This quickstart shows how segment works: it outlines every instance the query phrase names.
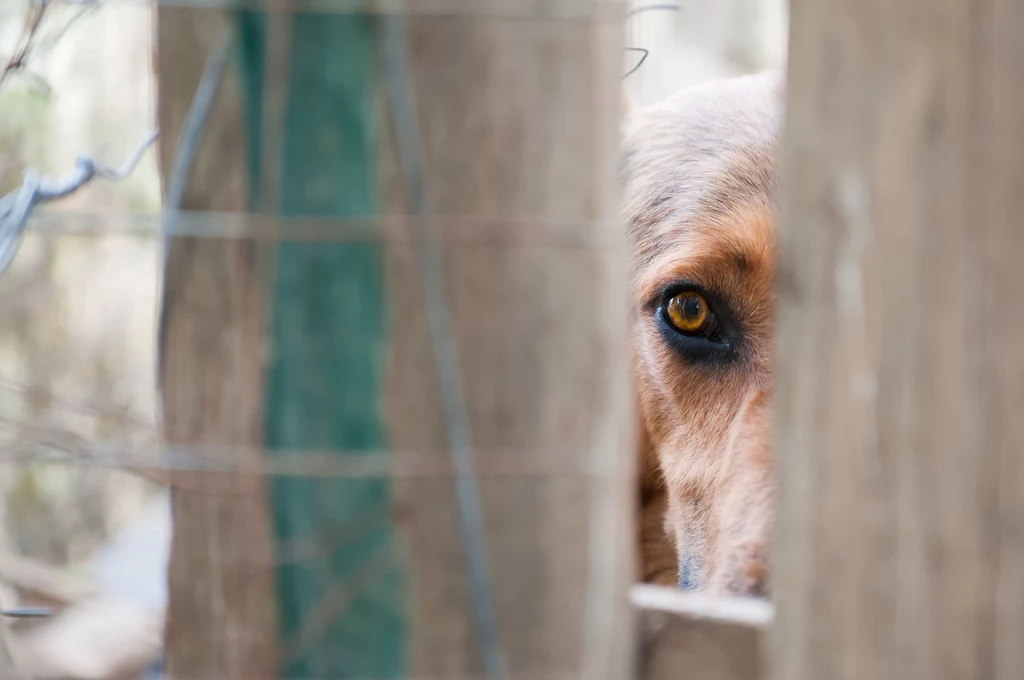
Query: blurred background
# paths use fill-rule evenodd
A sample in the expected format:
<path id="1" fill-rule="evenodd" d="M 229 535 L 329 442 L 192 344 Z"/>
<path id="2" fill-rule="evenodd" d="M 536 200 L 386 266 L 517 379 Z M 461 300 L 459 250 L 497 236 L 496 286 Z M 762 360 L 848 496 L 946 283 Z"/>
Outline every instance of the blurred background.
<path id="1" fill-rule="evenodd" d="M 75 606 L 66 618 L 42 623 L 22 622 L 5 628 L 12 652 L 28 670 L 71 677 L 138 677 L 157 654 L 165 595 L 164 581 L 170 532 L 167 491 L 148 472 L 117 469 L 126 459 L 144 464 L 157 459 L 155 353 L 160 257 L 159 226 L 160 194 L 154 155 L 150 151 L 128 179 L 119 183 L 96 181 L 74 195 L 38 211 L 14 264 L 0 280 L 0 606 L 34 605 Z M 18 187 L 26 166 L 54 176 L 67 173 L 82 152 L 115 167 L 124 162 L 155 126 L 151 65 L 152 9 L 147 2 L 118 0 L 38 3 L 27 0 L 0 1 L 0 196 Z M 681 0 L 675 3 L 638 3 L 627 24 L 627 45 L 650 51 L 642 66 L 624 81 L 634 106 L 656 102 L 682 87 L 709 79 L 784 66 L 787 11 L 783 0 Z M 625 72 L 638 64 L 640 51 L 625 54 Z"/>
<path id="2" fill-rule="evenodd" d="M 633 0 L 629 3 L 633 13 L 626 25 L 626 46 L 649 50 L 649 54 L 639 69 L 625 80 L 626 91 L 634 105 L 651 104 L 669 96 L 677 90 L 706 80 L 783 67 L 785 63 L 788 21 L 788 4 L 782 0 L 681 0 L 674 2 Z M 630 50 L 627 54 L 627 72 L 635 66 L 642 53 Z"/>

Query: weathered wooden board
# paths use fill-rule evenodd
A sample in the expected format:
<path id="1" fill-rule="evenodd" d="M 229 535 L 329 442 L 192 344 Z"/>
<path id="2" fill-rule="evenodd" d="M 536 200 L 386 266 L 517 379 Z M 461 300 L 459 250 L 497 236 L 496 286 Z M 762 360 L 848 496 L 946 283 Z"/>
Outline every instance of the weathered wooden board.
<path id="1" fill-rule="evenodd" d="M 1019 225 L 1024 208 L 1024 41 L 1024 6 L 1013 1 L 917 0 L 897 2 L 793 2 L 781 207 L 782 245 L 778 347 L 777 450 L 781 488 L 773 584 L 778 613 L 772 669 L 779 680 L 891 680 L 1016 679 L 1024 671 L 1024 428 L 1020 413 L 1024 406 L 1024 229 Z"/>
<path id="2" fill-rule="evenodd" d="M 635 569 L 631 546 L 632 411 L 627 368 L 625 255 L 617 203 L 618 84 L 622 73 L 622 24 L 608 20 L 596 1 L 591 20 L 502 20 L 488 14 L 408 19 L 406 50 L 412 79 L 428 212 L 442 245 L 443 276 L 482 498 L 485 551 L 493 587 L 498 635 L 510 677 L 623 678 L 632 653 L 626 589 Z M 404 534 L 416 566 L 408 573 L 413 627 L 412 677 L 471 678 L 484 672 L 455 485 L 451 479 L 395 481 L 407 522 Z M 394 237 L 388 250 L 391 337 L 389 430 L 392 446 L 425 457 L 447 458 L 448 437 L 426 315 L 416 246 Z M 391 135 L 388 213 L 406 214 L 410 207 L 403 186 L 399 147 Z M 461 236 L 476 233 L 475 243 Z"/>
<path id="3" fill-rule="evenodd" d="M 243 240 L 189 237 L 172 239 L 168 247 L 164 284 L 161 337 L 162 421 L 167 447 L 229 447 L 241 461 L 258 467 L 263 443 L 265 331 L 266 246 Z M 220 678 L 270 679 L 276 677 L 277 614 L 273 565 L 274 547 L 263 480 L 258 475 L 206 475 L 181 472 L 168 477 L 173 485 L 173 533 L 169 579 L 170 593 L 166 635 L 167 670 L 171 678 L 193 680 Z M 211 51 L 231 25 L 230 15 L 205 10 L 161 7 L 156 12 L 156 60 L 160 168 L 165 191 L 184 120 Z M 237 72 L 232 69 L 225 77 L 208 123 L 181 206 L 187 210 L 246 211 L 249 198 L 244 116 Z"/>
<path id="4" fill-rule="evenodd" d="M 440 234 L 444 283 L 482 500 L 485 546 L 503 661 L 512 677 L 623 678 L 632 656 L 627 586 L 632 576 L 632 418 L 626 348 L 627 290 L 616 186 L 621 29 L 603 1 L 593 0 L 593 15 L 510 20 L 491 14 L 410 18 L 406 45 L 431 218 Z M 215 117 L 186 198 L 187 208 L 284 213 L 279 232 L 287 235 L 294 216 L 339 220 L 335 244 L 327 227 L 314 243 L 258 246 L 242 241 L 176 239 L 168 259 L 163 367 L 167 437 L 181 446 L 226 445 L 235 462 L 258 473 L 262 461 L 302 465 L 302 454 L 360 462 L 388 460 L 395 470 L 446 468 L 451 444 L 440 406 L 437 366 L 424 316 L 415 220 L 408 220 L 397 145 L 387 131 L 393 117 L 380 72 L 376 95 L 368 86 L 365 56 L 350 51 L 373 47 L 363 18 L 296 14 L 287 28 L 283 131 L 265 125 L 254 142 L 252 99 L 274 95 L 260 66 L 241 73 L 250 109 L 241 117 L 237 80 L 226 81 L 231 119 Z M 177 492 L 168 659 L 172 677 L 400 677 L 478 678 L 482 670 L 453 481 L 447 474 L 350 479 L 322 471 L 273 481 L 266 488 L 255 474 L 217 475 L 214 495 L 201 475 L 179 475 L 199 488 Z M 198 28 L 209 13 L 161 8 L 159 73 L 164 144 L 172 144 L 199 72 L 215 28 Z M 242 35 L 246 63 L 282 69 L 278 60 L 258 57 L 271 41 L 253 16 Z M 379 549 L 397 518 L 402 544 L 399 554 Z M 371 169 L 379 160 L 384 207 L 376 206 Z M 190 52 L 191 78 L 176 73 L 178 49 Z M 371 224 L 356 243 L 349 243 L 353 219 Z M 279 171 L 265 167 L 274 150 L 281 155 Z M 408 650 L 387 651 L 386 640 Z"/>

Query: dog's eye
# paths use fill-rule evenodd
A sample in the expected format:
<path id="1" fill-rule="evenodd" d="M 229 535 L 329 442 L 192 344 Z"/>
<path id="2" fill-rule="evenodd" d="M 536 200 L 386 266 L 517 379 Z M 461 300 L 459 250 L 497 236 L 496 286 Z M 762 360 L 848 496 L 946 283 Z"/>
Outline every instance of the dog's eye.
<path id="1" fill-rule="evenodd" d="M 683 335 L 702 337 L 709 337 L 714 334 L 718 324 L 716 317 L 703 296 L 693 291 L 686 291 L 671 297 L 665 304 L 665 316 L 672 327 Z"/>

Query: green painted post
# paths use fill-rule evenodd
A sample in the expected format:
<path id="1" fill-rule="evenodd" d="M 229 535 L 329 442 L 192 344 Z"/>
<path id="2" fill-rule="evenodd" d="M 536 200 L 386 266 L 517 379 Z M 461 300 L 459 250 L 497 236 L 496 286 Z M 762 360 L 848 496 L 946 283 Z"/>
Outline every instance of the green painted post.
<path id="1" fill-rule="evenodd" d="M 402 677 L 405 669 L 405 617 L 403 581 L 395 534 L 390 524 L 368 519 L 392 514 L 389 480 L 288 477 L 270 481 L 277 545 L 297 546 L 298 558 L 281 552 L 277 578 L 281 615 L 283 678 L 378 679 Z M 386 300 L 384 286 L 382 243 L 284 243 L 277 251 L 266 409 L 266 442 L 271 456 L 301 450 L 334 451 L 338 455 L 382 455 L 386 445 L 382 420 L 382 391 Z M 293 17 L 279 210 L 284 216 L 365 217 L 380 214 L 379 155 L 381 115 L 376 104 L 376 20 L 372 16 L 337 14 L 298 14 Z M 242 63 L 245 76 L 252 187 L 258 186 L 266 42 L 265 15 L 240 13 Z"/>

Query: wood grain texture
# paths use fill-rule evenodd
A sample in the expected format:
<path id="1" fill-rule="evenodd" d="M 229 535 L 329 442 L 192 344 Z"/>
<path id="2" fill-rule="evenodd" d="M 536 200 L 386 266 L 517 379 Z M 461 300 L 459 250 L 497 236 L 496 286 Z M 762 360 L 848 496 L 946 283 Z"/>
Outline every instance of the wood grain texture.
<path id="1" fill-rule="evenodd" d="M 0 673 L 0 677 L 11 678 L 14 680 L 20 680 L 21 674 L 16 670 L 14 659 L 9 649 L 8 638 L 11 636 L 7 629 L 7 621 L 3 622 L 4 629 L 0 631 Z"/>
<path id="2" fill-rule="evenodd" d="M 632 599 L 638 610 L 638 680 L 676 680 L 690 678 L 697 680 L 759 680 L 764 677 L 764 659 L 773 612 L 771 605 L 765 601 L 740 598 L 718 599 L 647 584 L 634 586 Z"/>
<path id="3" fill-rule="evenodd" d="M 778 614 L 772 671 L 778 680 L 946 680 L 984 678 L 1011 680 L 1024 672 L 1024 430 L 1024 268 L 1019 264 L 1024 242 L 1019 216 L 1024 212 L 1024 84 L 1024 5 L 1009 1 L 913 0 L 899 3 L 796 0 L 793 5 L 781 206 L 782 242 L 778 344 L 777 449 L 781 485 L 773 584 Z"/>
<path id="4" fill-rule="evenodd" d="M 265 350 L 264 311 L 267 246 L 241 240 L 178 237 L 169 246 L 164 280 L 161 367 L 163 428 L 168 445 L 217 445 L 236 451 L 258 469 L 263 440 L 263 409 Z M 171 478 L 174 489 L 169 605 L 166 635 L 166 659 L 169 676 L 178 680 L 263 679 L 277 677 L 277 618 L 273 563 L 274 552 L 263 479 L 259 475 L 218 476 L 213 493 L 201 473 L 175 473 Z M 230 25 L 228 17 L 210 11 L 161 7 L 157 12 L 156 70 L 160 129 L 159 161 L 165 187 L 182 124 L 211 49 Z M 225 78 L 208 124 L 183 202 L 184 209 L 226 211 L 247 210 L 247 171 L 241 93 L 234 73 Z"/>
<path id="5" fill-rule="evenodd" d="M 762 659 L 760 653 L 761 632 L 745 626 L 699 620 L 656 612 L 642 611 L 639 623 L 646 636 L 641 647 L 642 658 L 638 680 L 684 680 L 689 677 L 698 680 L 758 680 L 761 676 Z"/>
<path id="6" fill-rule="evenodd" d="M 510 677 L 624 678 L 629 674 L 631 616 L 625 592 L 635 568 L 629 545 L 632 533 L 633 426 L 627 367 L 625 254 L 616 191 L 618 84 L 621 73 L 621 25 L 614 23 L 416 17 L 409 19 L 408 47 L 430 206 L 444 245 L 444 272 L 482 497 L 486 550 L 494 591 L 498 631 Z M 411 677 L 478 678 L 482 671 L 452 480 L 396 479 L 396 492 L 405 512 L 413 641 Z M 447 440 L 413 242 L 395 237 L 389 241 L 388 258 L 391 337 L 388 433 L 393 448 L 446 458 Z M 496 223 L 511 237 L 504 243 L 459 244 L 444 237 L 472 218 Z M 406 213 L 394 144 L 388 146 L 389 214 Z M 517 456 L 527 471 L 519 475 L 487 475 L 505 456 Z M 560 238 L 591 229 L 603 245 L 556 245 Z M 566 470 L 561 475 L 543 474 L 543 463 Z"/>

